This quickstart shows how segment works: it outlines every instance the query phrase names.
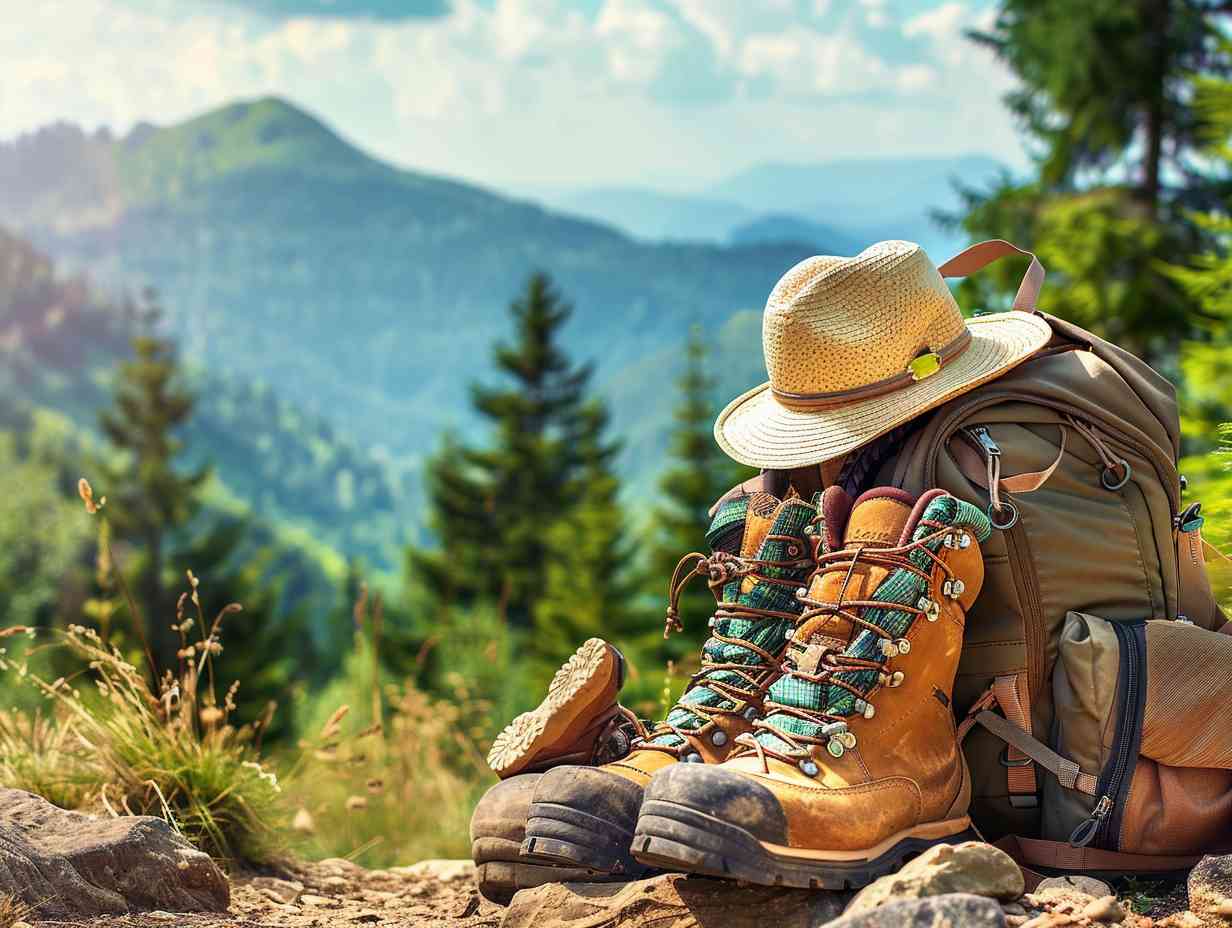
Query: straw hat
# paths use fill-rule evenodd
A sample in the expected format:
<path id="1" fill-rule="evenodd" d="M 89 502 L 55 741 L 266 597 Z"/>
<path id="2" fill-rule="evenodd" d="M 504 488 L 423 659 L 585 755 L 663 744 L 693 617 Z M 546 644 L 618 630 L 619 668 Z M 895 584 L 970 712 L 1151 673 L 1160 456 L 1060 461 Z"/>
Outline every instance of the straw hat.
<path id="1" fill-rule="evenodd" d="M 940 272 L 916 243 L 888 241 L 873 245 L 854 257 L 816 256 L 800 262 L 782 277 L 768 297 L 763 323 L 763 348 L 770 381 L 737 397 L 718 415 L 714 435 L 725 452 L 741 463 L 766 468 L 785 469 L 820 463 L 840 456 L 915 417 L 1006 372 L 1043 346 L 1052 334 L 1046 320 L 1029 312 L 1044 275 L 1035 258 L 1012 311 L 965 320 Z M 962 276 L 1007 253 L 1028 254 L 1001 241 L 974 246 L 942 267 L 950 276 Z"/>

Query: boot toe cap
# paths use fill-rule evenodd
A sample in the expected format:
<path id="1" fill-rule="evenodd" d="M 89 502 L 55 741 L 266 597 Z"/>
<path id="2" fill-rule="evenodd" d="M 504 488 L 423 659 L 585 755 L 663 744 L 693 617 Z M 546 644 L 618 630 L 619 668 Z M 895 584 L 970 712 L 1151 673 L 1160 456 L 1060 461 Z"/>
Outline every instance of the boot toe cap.
<path id="1" fill-rule="evenodd" d="M 655 775 L 646 789 L 644 806 L 649 809 L 652 805 L 666 804 L 693 810 L 748 832 L 759 840 L 777 844 L 786 844 L 788 840 L 787 815 L 775 794 L 747 775 L 718 766 L 685 765 L 681 764 L 666 769 Z"/>

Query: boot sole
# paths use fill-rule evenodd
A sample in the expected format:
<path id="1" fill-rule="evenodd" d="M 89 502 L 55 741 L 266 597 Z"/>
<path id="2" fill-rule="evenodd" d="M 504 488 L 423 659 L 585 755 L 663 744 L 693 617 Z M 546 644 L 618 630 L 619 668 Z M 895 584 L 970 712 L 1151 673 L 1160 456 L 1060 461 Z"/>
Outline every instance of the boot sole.
<path id="1" fill-rule="evenodd" d="M 645 875 L 649 869 L 631 855 L 630 850 L 633 835 L 609 821 L 574 808 L 556 803 L 538 802 L 532 804 L 528 825 L 529 834 L 521 846 L 522 857 L 553 867 L 583 867 L 592 872 L 622 879 L 638 879 Z"/>
<path id="2" fill-rule="evenodd" d="M 585 641 L 554 675 L 544 699 L 537 708 L 516 717 L 498 734 L 487 756 L 487 764 L 502 779 L 524 772 L 550 741 L 545 735 L 550 721 L 567 717 L 570 724 L 588 703 L 596 690 L 606 685 L 610 677 L 603 673 L 609 653 L 614 658 L 618 691 L 624 680 L 625 664 L 623 656 L 616 648 L 596 637 Z"/>
<path id="3" fill-rule="evenodd" d="M 906 860 L 937 844 L 977 840 L 967 816 L 945 822 L 932 823 L 904 831 L 864 851 L 832 853 L 789 848 L 764 842 L 746 830 L 686 806 L 666 800 L 645 801 L 632 844 L 633 856 L 647 866 L 743 881 L 760 885 L 835 890 L 862 888 L 878 878 L 897 871 Z"/>
<path id="4" fill-rule="evenodd" d="M 518 890 L 555 882 L 601 882 L 610 878 L 604 874 L 581 868 L 567 868 L 536 863 L 520 856 L 520 843 L 488 838 L 473 848 L 472 855 L 476 862 L 476 883 L 478 891 L 484 898 L 501 905 L 507 905 Z"/>

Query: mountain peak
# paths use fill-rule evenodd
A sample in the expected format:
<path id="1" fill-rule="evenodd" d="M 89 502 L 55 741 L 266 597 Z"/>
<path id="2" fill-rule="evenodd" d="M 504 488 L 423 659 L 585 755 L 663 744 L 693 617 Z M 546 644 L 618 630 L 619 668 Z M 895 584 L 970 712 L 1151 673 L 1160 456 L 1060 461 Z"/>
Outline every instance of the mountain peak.
<path id="1" fill-rule="evenodd" d="M 283 98 L 271 96 L 228 104 L 181 123 L 153 130 L 134 131 L 127 141 L 131 159 L 127 175 L 129 190 L 136 200 L 164 196 L 175 196 L 200 185 L 252 170 L 294 171 L 306 174 L 347 174 L 373 167 L 374 162 L 311 114 Z"/>

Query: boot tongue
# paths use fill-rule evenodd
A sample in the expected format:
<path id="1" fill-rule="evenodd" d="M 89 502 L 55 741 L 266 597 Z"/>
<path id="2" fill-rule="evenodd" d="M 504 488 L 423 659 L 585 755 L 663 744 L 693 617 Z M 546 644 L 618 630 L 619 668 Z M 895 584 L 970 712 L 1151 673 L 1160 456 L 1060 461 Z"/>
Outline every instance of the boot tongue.
<path id="1" fill-rule="evenodd" d="M 901 489 L 889 487 L 871 489 L 859 497 L 853 505 L 847 523 L 843 538 L 845 547 L 865 546 L 874 547 L 893 547 L 898 545 L 912 513 L 916 499 Z"/>
<path id="2" fill-rule="evenodd" d="M 852 504 L 842 532 L 842 548 L 887 548 L 898 546 L 905 529 L 912 518 L 915 498 L 901 489 L 886 487 L 867 491 Z M 844 563 L 815 574 L 809 586 L 809 599 L 833 603 L 869 599 L 888 573 L 884 567 L 859 563 L 849 576 Z M 819 644 L 828 649 L 842 649 L 852 638 L 857 628 L 847 619 L 837 615 L 822 615 L 805 622 L 794 636 L 802 644 Z M 831 511 L 827 518 L 828 528 L 834 528 L 841 517 L 835 494 L 828 490 L 822 504 L 829 503 Z"/>

